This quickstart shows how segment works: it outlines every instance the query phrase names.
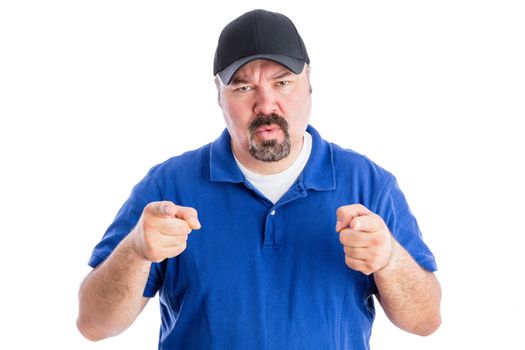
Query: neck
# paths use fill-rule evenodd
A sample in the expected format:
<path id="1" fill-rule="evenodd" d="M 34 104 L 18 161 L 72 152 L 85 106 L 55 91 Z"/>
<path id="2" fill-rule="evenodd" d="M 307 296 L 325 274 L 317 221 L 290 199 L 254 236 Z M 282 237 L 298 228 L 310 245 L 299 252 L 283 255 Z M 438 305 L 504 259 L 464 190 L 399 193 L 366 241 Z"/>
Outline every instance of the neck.
<path id="1" fill-rule="evenodd" d="M 241 152 L 237 152 L 234 147 L 232 147 L 234 154 L 237 159 L 244 167 L 253 172 L 262 175 L 270 175 L 279 173 L 285 170 L 291 166 L 298 157 L 301 151 L 303 144 L 303 136 L 296 145 L 292 145 L 290 152 L 288 156 L 278 161 L 272 162 L 267 162 L 256 159 L 252 157 L 249 153 Z"/>

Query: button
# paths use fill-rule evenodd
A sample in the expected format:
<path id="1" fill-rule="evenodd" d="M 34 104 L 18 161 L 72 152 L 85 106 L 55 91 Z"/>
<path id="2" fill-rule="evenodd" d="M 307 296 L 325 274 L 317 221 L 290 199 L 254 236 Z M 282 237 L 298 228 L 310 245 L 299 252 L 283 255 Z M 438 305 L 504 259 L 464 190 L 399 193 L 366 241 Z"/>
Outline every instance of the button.
<path id="1" fill-rule="evenodd" d="M 271 210 L 273 211 L 269 214 L 273 216 L 274 214 L 275 216 L 276 211 L 275 210 Z"/>

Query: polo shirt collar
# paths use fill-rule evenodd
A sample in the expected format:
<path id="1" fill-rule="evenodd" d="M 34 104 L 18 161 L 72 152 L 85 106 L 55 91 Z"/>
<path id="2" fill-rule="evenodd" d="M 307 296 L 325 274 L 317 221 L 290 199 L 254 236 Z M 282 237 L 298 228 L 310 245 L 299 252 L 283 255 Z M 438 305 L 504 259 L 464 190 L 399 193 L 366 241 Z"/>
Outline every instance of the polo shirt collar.
<path id="1" fill-rule="evenodd" d="M 321 138 L 320 134 L 311 126 L 309 125 L 306 130 L 312 135 L 312 150 L 308 161 L 301 176 L 306 189 L 313 189 L 319 191 L 324 191 L 335 190 L 336 187 L 335 174 L 332 149 L 330 144 Z"/>
<path id="2" fill-rule="evenodd" d="M 306 130 L 312 135 L 312 150 L 308 161 L 299 179 L 304 185 L 305 189 L 312 189 L 320 191 L 335 190 L 335 173 L 334 169 L 332 149 L 329 143 L 323 140 L 319 134 L 310 124 Z M 219 182 L 244 183 L 244 177 L 241 172 L 235 161 L 231 147 L 231 136 L 226 128 L 217 140 L 211 144 L 210 153 L 210 181 Z"/>
<path id="3" fill-rule="evenodd" d="M 210 181 L 225 182 L 240 183 L 244 182 L 244 178 L 240 170 L 235 161 L 231 146 L 231 138 L 227 129 L 224 129 L 220 137 L 211 144 L 210 155 Z"/>

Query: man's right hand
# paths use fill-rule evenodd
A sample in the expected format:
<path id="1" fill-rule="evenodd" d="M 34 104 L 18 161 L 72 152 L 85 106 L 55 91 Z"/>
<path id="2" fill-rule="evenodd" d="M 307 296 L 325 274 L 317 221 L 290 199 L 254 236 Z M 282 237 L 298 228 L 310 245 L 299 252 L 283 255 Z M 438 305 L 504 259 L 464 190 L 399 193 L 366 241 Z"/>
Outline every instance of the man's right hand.
<path id="1" fill-rule="evenodd" d="M 141 258 L 150 262 L 160 262 L 167 258 L 171 258 L 180 255 L 186 248 L 186 242 L 190 233 L 193 229 L 200 229 L 201 226 L 199 221 L 197 212 L 194 208 L 188 207 L 178 206 L 171 202 L 167 201 L 160 202 L 151 202 L 145 207 L 138 223 L 131 233 L 132 246 L 135 253 Z"/>
<path id="2" fill-rule="evenodd" d="M 159 262 L 167 258 L 178 256 L 186 249 L 186 243 L 190 231 L 201 228 L 196 209 L 178 206 L 168 201 L 149 203 L 144 209 L 137 225 L 105 261 L 90 273 L 82 284 L 79 293 L 79 315 L 77 321 L 78 329 L 88 340 L 98 340 L 119 334 L 131 325 L 143 309 L 149 299 L 143 296 L 149 273 L 151 262 Z"/>

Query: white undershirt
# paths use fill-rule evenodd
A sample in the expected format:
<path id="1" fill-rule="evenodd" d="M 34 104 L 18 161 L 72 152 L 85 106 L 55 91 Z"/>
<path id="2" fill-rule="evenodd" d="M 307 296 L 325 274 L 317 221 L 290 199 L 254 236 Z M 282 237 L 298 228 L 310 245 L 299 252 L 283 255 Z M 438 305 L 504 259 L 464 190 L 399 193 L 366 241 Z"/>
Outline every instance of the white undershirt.
<path id="1" fill-rule="evenodd" d="M 289 167 L 283 171 L 275 174 L 267 175 L 258 174 L 249 170 L 240 163 L 235 156 L 235 159 L 241 171 L 247 180 L 263 194 L 275 204 L 288 190 L 298 177 L 304 168 L 309 158 L 312 147 L 312 136 L 307 132 L 305 132 L 303 140 L 303 145 L 300 153 L 296 160 Z"/>

